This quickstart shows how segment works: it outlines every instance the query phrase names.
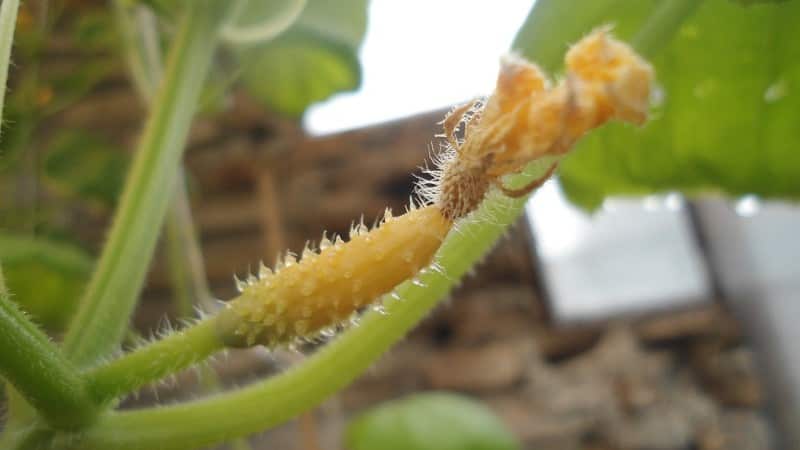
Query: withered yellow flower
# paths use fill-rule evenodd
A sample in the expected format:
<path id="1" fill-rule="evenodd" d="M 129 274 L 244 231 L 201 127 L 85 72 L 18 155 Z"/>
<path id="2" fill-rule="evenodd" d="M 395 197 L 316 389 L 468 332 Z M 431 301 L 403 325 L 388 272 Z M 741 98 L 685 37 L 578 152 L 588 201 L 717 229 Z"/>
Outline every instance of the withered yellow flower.
<path id="1" fill-rule="evenodd" d="M 347 243 L 337 237 L 333 242 L 323 238 L 318 252 L 307 248 L 299 260 L 289 254 L 273 272 L 265 267 L 242 283 L 240 295 L 217 317 L 219 333 L 229 346 L 260 345 L 277 346 L 332 333 L 365 308 L 379 303 L 382 296 L 432 263 L 435 253 L 454 222 L 475 210 L 493 185 L 509 196 L 523 196 L 542 183 L 555 170 L 555 165 L 541 178 L 520 189 L 510 189 L 503 185 L 503 176 L 521 171 L 530 163 L 543 157 L 563 155 L 588 131 L 612 119 L 641 124 L 645 121 L 653 75 L 652 68 L 629 47 L 611 37 L 608 28 L 601 28 L 582 39 L 567 52 L 565 76 L 553 86 L 538 67 L 517 56 L 506 57 L 502 62 L 495 92 L 487 100 L 477 100 L 453 110 L 443 121 L 447 150 L 438 157 L 432 178 L 421 182 L 418 190 L 428 205 L 395 218 L 387 214 L 382 224 L 371 231 L 362 225 L 355 226 Z"/>
<path id="2" fill-rule="evenodd" d="M 568 51 L 566 59 L 566 72 L 562 80 L 553 87 L 537 66 L 513 55 L 503 59 L 494 94 L 481 106 L 479 102 L 453 110 L 443 123 L 450 150 L 441 165 L 437 189 L 426 189 L 448 217 L 456 219 L 472 211 L 483 198 L 488 187 L 497 186 L 508 195 L 517 196 L 527 194 L 551 174 L 518 191 L 503 187 L 501 176 L 522 171 L 531 162 L 548 155 L 553 156 L 565 153 L 588 131 L 614 118 L 637 124 L 643 123 L 646 117 L 653 74 L 651 66 L 626 45 L 612 38 L 607 28 L 600 28 L 581 40 Z M 456 139 L 456 130 L 463 124 L 463 140 Z"/>

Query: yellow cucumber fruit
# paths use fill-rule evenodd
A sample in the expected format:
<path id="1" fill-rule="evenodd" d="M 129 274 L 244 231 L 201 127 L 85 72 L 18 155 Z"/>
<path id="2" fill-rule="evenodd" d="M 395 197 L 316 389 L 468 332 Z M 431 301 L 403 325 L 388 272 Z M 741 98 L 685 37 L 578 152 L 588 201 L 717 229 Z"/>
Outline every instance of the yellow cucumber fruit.
<path id="1" fill-rule="evenodd" d="M 420 270 L 431 264 L 434 254 L 452 225 L 435 205 L 421 208 L 413 208 L 402 216 L 394 217 L 387 211 L 381 224 L 370 231 L 362 224 L 353 227 L 349 241 L 345 243 L 341 238 L 328 239 L 323 237 L 318 252 L 307 248 L 298 260 L 291 254 L 278 264 L 274 271 L 262 267 L 259 274 L 242 283 L 240 296 L 229 303 L 217 318 L 219 333 L 226 345 L 237 347 L 261 344 L 272 347 L 308 340 L 333 332 L 337 326 L 347 326 L 352 315 L 377 302 L 404 280 L 414 277 Z"/>

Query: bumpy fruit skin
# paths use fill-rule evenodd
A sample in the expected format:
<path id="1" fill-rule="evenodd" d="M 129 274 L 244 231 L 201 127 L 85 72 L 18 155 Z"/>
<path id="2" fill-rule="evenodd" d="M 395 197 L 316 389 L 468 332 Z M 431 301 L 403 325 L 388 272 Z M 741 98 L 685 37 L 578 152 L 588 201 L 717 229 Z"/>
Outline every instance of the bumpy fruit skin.
<path id="1" fill-rule="evenodd" d="M 266 271 L 243 287 L 240 297 L 230 302 L 217 318 L 219 333 L 227 345 L 237 347 L 259 344 L 274 347 L 314 338 L 339 325 L 345 325 L 354 313 L 377 302 L 401 282 L 414 276 L 422 269 L 431 264 L 433 256 L 452 225 L 435 205 L 411 210 L 402 216 L 394 217 L 387 213 L 382 224 L 369 232 L 363 225 L 355 226 L 347 243 L 339 239 L 331 242 L 323 238 L 319 252 L 305 251 L 300 262 L 289 256 L 283 263 L 283 267 L 273 273 Z"/>

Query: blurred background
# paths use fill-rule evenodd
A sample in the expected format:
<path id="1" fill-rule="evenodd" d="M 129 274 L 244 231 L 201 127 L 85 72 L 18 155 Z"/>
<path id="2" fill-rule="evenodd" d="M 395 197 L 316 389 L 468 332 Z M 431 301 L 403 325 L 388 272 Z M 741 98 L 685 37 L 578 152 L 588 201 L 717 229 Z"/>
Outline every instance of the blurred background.
<path id="1" fill-rule="evenodd" d="M 464 395 L 498 418 L 500 429 L 525 449 L 689 450 L 795 448 L 800 376 L 796 320 L 800 315 L 800 211 L 793 202 L 800 194 L 797 113 L 800 102 L 800 40 L 793 24 L 800 20 L 798 2 L 706 0 L 665 40 L 648 47 L 658 76 L 651 121 L 642 130 L 614 124 L 582 141 L 559 174 L 531 197 L 525 215 L 478 268 L 428 319 L 354 384 L 310 414 L 249 440 L 250 448 L 341 449 L 351 418 L 396 399 L 433 390 Z M 599 24 L 614 23 L 621 38 L 635 39 L 662 2 L 607 0 L 580 9 L 568 1 L 347 0 L 336 2 L 286 0 L 252 7 L 219 54 L 190 137 L 183 175 L 190 204 L 174 204 L 131 329 L 129 346 L 210 301 L 234 297 L 233 274 L 244 275 L 287 248 L 297 252 L 326 231 L 344 233 L 355 218 L 378 218 L 386 206 L 401 211 L 413 191 L 414 175 L 436 145 L 437 124 L 450 107 L 491 92 L 500 56 L 514 49 L 556 75 L 566 46 Z M 13 297 L 57 338 L 73 310 L 101 247 L 147 109 L 125 50 L 126 38 L 165 48 L 172 26 L 166 2 L 29 1 L 20 10 L 0 150 L 0 258 Z M 312 345 L 297 352 L 235 351 L 213 363 L 221 386 L 236 386 L 283 369 L 315 349 Z M 172 383 L 150 387 L 125 402 L 130 407 L 192 398 L 210 389 L 199 372 L 187 372 Z M 288 28 L 266 43 L 241 43 L 264 15 L 288 18 Z M 425 406 L 399 413 L 425 418 Z M 156 29 L 155 40 L 142 39 L 143 31 Z M 564 43 L 550 53 L 548 39 Z"/>

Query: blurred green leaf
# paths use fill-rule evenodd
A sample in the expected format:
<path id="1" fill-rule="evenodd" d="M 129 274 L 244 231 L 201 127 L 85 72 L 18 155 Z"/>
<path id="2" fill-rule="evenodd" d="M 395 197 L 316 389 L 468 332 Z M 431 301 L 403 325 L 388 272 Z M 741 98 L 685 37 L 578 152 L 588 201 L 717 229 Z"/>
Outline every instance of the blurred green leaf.
<path id="1" fill-rule="evenodd" d="M 60 133 L 52 142 L 44 164 L 46 178 L 53 186 L 67 194 L 103 207 L 110 207 L 115 204 L 122 187 L 129 160 L 126 154 L 95 135 L 79 130 L 67 130 Z"/>
<path id="2" fill-rule="evenodd" d="M 349 424 L 346 434 L 346 449 L 351 450 L 511 450 L 520 448 L 516 440 L 493 413 L 482 404 L 463 396 L 446 393 L 435 392 L 415 395 L 381 405 L 361 415 Z"/>
<path id="3" fill-rule="evenodd" d="M 754 4 L 744 8 L 729 0 L 708 0 L 701 3 L 694 14 L 681 26 L 672 40 L 664 43 L 653 59 L 659 84 L 655 97 L 651 121 L 642 129 L 614 123 L 585 137 L 561 168 L 561 181 L 568 196 L 573 202 L 590 209 L 598 207 L 607 195 L 635 195 L 674 190 L 686 192 L 719 191 L 736 196 L 752 193 L 760 196 L 793 199 L 800 198 L 800 129 L 797 125 L 797 113 L 800 109 L 800 41 L 795 30 L 800 20 L 800 1 Z M 663 3 L 650 0 L 600 0 L 589 2 L 574 0 L 539 0 L 517 36 L 514 47 L 531 60 L 537 61 L 550 70 L 559 67 L 564 52 L 551 51 L 553 41 L 563 43 L 562 51 L 594 27 L 606 23 L 615 23 L 617 35 L 625 39 L 633 39 L 655 9 Z"/>
<path id="4" fill-rule="evenodd" d="M 39 322 L 51 330 L 62 330 L 74 310 L 92 267 L 92 260 L 87 254 L 77 247 L 51 240 L 18 235 L 0 234 L 0 257 L 8 288 L 17 302 Z"/>
<path id="5" fill-rule="evenodd" d="M 290 116 L 298 117 L 312 104 L 325 99 L 336 93 L 355 89 L 360 85 L 361 71 L 357 53 L 366 29 L 366 16 L 367 0 L 348 0 L 337 2 L 329 2 L 321 0 L 308 0 L 306 7 L 291 27 L 272 41 L 242 50 L 239 55 L 243 70 L 243 80 L 247 88 L 264 104 L 277 112 Z"/>
<path id="6" fill-rule="evenodd" d="M 260 26 L 264 22 L 270 22 L 272 18 L 292 8 L 292 5 L 298 3 L 302 6 L 302 1 L 294 0 L 277 0 L 266 2 L 255 0 L 249 0 L 241 3 L 238 12 L 234 18 L 232 25 L 238 28 L 248 28 Z M 223 29 L 224 33 L 230 24 Z"/>
<path id="7" fill-rule="evenodd" d="M 231 21 L 223 28 L 222 37 L 230 43 L 239 45 L 254 44 L 268 41 L 284 31 L 294 23 L 306 6 L 306 0 L 280 0 L 265 2 L 258 0 L 249 0 L 245 1 L 241 0 Z"/>

